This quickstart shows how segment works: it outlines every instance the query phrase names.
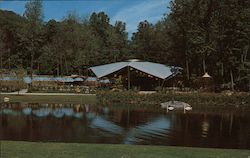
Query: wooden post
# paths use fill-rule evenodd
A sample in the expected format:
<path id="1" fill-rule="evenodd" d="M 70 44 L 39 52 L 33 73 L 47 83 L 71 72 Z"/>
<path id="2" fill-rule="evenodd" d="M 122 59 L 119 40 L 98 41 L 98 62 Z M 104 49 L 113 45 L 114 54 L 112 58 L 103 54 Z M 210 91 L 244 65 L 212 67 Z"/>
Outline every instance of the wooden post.
<path id="1" fill-rule="evenodd" d="M 127 74 L 128 80 L 128 90 L 130 90 L 130 85 L 131 87 L 130 82 L 130 67 L 128 65 L 128 76 Z"/>
<path id="2" fill-rule="evenodd" d="M 161 88 L 163 88 L 165 80 L 164 78 L 161 85 Z"/>
<path id="3" fill-rule="evenodd" d="M 229 131 L 230 137 L 232 133 L 233 121 L 233 114 L 231 112 L 230 116 L 230 120 Z"/>
<path id="4" fill-rule="evenodd" d="M 231 83 L 231 90 L 234 91 L 234 81 L 232 69 L 230 69 L 230 73 Z"/>
<path id="5" fill-rule="evenodd" d="M 81 95 L 81 105 L 83 105 L 83 95 Z"/>
<path id="6" fill-rule="evenodd" d="M 128 105 L 128 111 L 127 115 L 128 113 L 127 118 L 127 127 L 129 125 L 130 119 L 130 109 Z"/>
<path id="7" fill-rule="evenodd" d="M 202 60 L 203 66 L 203 72 L 205 75 L 206 71 L 206 65 L 205 58 L 204 56 Z"/>

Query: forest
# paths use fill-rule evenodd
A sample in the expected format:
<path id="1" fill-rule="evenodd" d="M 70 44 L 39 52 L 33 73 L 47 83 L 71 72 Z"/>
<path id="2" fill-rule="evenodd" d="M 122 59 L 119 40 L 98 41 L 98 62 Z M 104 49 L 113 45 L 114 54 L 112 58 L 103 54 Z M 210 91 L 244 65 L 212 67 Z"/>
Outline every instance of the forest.
<path id="1" fill-rule="evenodd" d="M 68 13 L 62 20 L 58 21 L 52 19 L 44 22 L 42 8 L 42 1 L 38 0 L 34 0 L 26 2 L 24 15 L 19 15 L 11 11 L 0 10 L 0 69 L 8 70 L 19 69 L 25 69 L 29 74 L 50 75 L 58 76 L 76 74 L 85 74 L 87 67 L 135 58 L 142 60 L 160 63 L 168 65 L 176 66 L 184 68 L 182 74 L 185 81 L 185 86 L 192 86 L 193 81 L 207 72 L 212 76 L 217 85 L 227 85 L 231 86 L 232 90 L 242 90 L 246 91 L 250 90 L 250 0 L 173 0 L 168 4 L 166 4 L 166 11 L 161 20 L 154 24 L 150 23 L 146 19 L 138 24 L 137 31 L 133 33 L 131 39 L 126 30 L 126 23 L 118 20 L 115 24 L 111 24 L 109 16 L 104 12 L 97 12 L 92 13 L 88 16 L 79 14 L 73 11 Z"/>

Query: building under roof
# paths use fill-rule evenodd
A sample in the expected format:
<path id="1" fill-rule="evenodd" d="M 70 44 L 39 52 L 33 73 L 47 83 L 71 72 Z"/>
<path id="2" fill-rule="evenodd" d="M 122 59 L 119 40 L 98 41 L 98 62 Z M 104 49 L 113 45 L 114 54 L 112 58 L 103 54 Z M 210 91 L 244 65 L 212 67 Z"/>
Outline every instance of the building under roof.
<path id="1" fill-rule="evenodd" d="M 112 78 L 116 78 L 119 76 L 121 76 L 123 80 L 123 84 L 129 89 L 132 87 L 136 87 L 141 88 L 145 90 L 148 90 L 156 87 L 162 85 L 167 80 L 175 76 L 180 72 L 181 68 L 177 67 L 172 67 L 157 63 L 150 62 L 137 60 L 138 59 L 133 59 L 127 61 L 108 64 L 97 66 L 91 67 L 89 68 L 94 74 L 98 79 L 106 77 L 111 79 Z"/>

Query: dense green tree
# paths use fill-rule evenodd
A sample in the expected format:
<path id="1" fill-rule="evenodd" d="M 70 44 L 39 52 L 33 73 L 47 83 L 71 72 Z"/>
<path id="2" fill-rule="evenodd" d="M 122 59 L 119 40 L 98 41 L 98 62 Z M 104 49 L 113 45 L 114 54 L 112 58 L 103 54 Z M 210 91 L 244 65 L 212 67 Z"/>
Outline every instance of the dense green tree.
<path id="1" fill-rule="evenodd" d="M 22 30 L 20 26 L 22 26 L 26 23 L 25 19 L 11 11 L 4 11 L 0 10 L 0 29 L 1 35 L 0 39 L 1 51 L 1 59 L 2 63 L 1 64 L 1 68 L 11 69 L 12 68 L 17 68 L 14 66 L 22 64 L 19 62 L 22 57 L 22 49 L 19 44 L 20 35 Z"/>
<path id="2" fill-rule="evenodd" d="M 156 61 L 170 65 L 180 66 L 184 68 L 184 73 L 188 82 L 207 72 L 214 77 L 216 84 L 221 84 L 230 85 L 233 90 L 235 85 L 239 86 L 248 84 L 247 78 L 248 74 L 249 50 L 249 34 L 250 2 L 246 1 L 232 0 L 223 1 L 207 0 L 175 0 L 170 2 L 170 13 L 165 16 L 164 19 L 153 25 L 146 21 L 139 23 L 137 32 L 133 34 L 131 49 L 136 53 L 136 57 L 146 60 Z"/>
<path id="3" fill-rule="evenodd" d="M 4 34 L 3 30 L 0 30 L 0 69 L 3 69 L 3 57 L 4 53 L 3 53 L 5 49 L 4 48 L 5 45 L 4 40 Z"/>
<path id="4" fill-rule="evenodd" d="M 98 44 L 100 49 L 96 51 L 96 57 L 101 64 L 119 61 L 126 58 L 126 55 L 128 55 L 128 47 L 127 42 L 128 44 L 127 37 L 127 33 L 125 30 L 126 24 L 120 21 L 117 21 L 114 26 L 110 24 L 110 21 L 108 15 L 103 12 L 99 12 L 101 13 L 93 13 L 90 17 L 89 21 L 90 25 L 90 28 L 94 37 L 98 40 Z"/>
<path id="5" fill-rule="evenodd" d="M 30 73 L 32 77 L 35 60 L 35 58 L 40 55 L 39 51 L 43 42 L 42 35 L 42 24 L 43 20 L 42 7 L 42 1 L 38 0 L 32 0 L 34 1 L 30 1 L 25 4 L 25 8 L 24 17 L 26 17 L 27 21 L 27 25 L 25 27 L 25 35 L 22 42 L 26 43 L 26 51 L 29 53 L 30 57 Z"/>
<path id="6" fill-rule="evenodd" d="M 239 77 L 237 68 L 239 67 L 241 59 L 242 54 L 244 50 L 248 45 L 247 30 L 250 28 L 246 24 L 249 18 L 249 14 L 246 14 L 249 9 L 249 5 L 245 5 L 240 1 L 235 0 L 225 1 L 205 1 L 200 0 L 184 1 L 186 2 L 181 1 L 174 1 L 184 6 L 180 9 L 187 7 L 185 15 L 189 14 L 190 18 L 188 21 L 190 25 L 187 27 L 187 32 L 189 33 L 188 40 L 188 47 L 190 48 L 191 60 L 192 62 L 197 64 L 202 63 L 203 69 L 203 73 L 207 71 L 215 77 L 217 78 L 217 83 L 222 83 L 219 81 L 226 83 L 230 81 L 232 90 L 234 90 L 234 80 Z M 221 65 L 221 76 L 217 74 L 218 67 L 214 65 Z M 174 17 L 176 12 L 177 11 L 173 10 L 172 15 Z M 192 70 L 197 69 L 197 66 L 192 66 Z M 193 71 L 199 74 L 202 71 Z M 246 53 L 250 50 L 245 50 Z M 196 56 L 197 54 L 197 58 L 193 58 Z M 198 61 L 199 63 L 195 62 Z"/>

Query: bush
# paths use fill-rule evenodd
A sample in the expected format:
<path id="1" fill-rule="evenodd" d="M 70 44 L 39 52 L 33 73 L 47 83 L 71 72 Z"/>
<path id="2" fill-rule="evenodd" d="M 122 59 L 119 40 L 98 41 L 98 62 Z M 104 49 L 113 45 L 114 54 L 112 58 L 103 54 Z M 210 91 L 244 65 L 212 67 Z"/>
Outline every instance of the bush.
<path id="1" fill-rule="evenodd" d="M 124 91 L 120 92 L 106 91 L 98 91 L 97 93 L 97 97 L 98 101 L 102 104 L 113 103 L 137 104 L 158 105 L 162 102 L 164 102 L 172 100 L 176 100 L 185 102 L 191 105 L 197 105 L 218 106 L 222 106 L 234 105 L 232 106 L 238 105 L 236 106 L 243 105 L 248 105 L 250 102 L 250 98 L 249 94 L 245 93 L 238 94 L 234 94 L 230 96 L 222 94 L 210 93 L 178 93 L 168 92 L 164 93 L 160 92 L 151 94 L 140 94 L 134 91 Z"/>

